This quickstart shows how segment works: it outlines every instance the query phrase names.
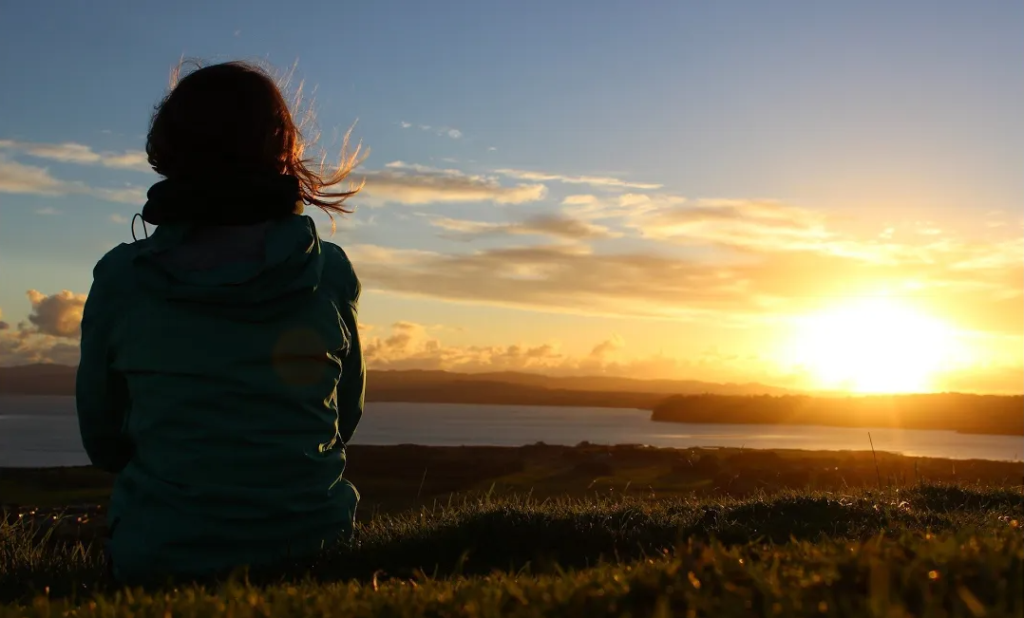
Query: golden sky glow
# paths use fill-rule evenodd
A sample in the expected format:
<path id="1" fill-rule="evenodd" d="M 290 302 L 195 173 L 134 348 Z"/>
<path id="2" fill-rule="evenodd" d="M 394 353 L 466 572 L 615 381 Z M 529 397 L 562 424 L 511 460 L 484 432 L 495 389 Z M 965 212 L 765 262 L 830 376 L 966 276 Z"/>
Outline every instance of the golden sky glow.
<path id="1" fill-rule="evenodd" d="M 328 218 L 308 207 L 325 237 L 346 249 L 363 284 L 360 317 L 368 365 L 375 369 L 442 369 L 461 372 L 514 371 L 760 383 L 797 389 L 918 390 L 1024 393 L 1024 86 L 1020 48 L 1024 3 L 914 2 L 747 3 L 671 2 L 573 7 L 565 3 L 463 3 L 449 14 L 430 3 L 430 28 L 417 11 L 394 12 L 381 3 L 362 3 L 343 46 L 361 50 L 357 61 L 340 63 L 334 24 L 353 23 L 349 3 L 325 3 L 317 22 L 324 36 L 280 37 L 280 6 L 260 2 L 206 16 L 203 28 L 177 18 L 175 3 L 117 10 L 115 19 L 80 2 L 62 12 L 70 27 L 55 41 L 22 25 L 51 22 L 43 3 L 12 3 L 14 19 L 0 20 L 0 41 L 19 51 L 19 63 L 0 64 L 0 81 L 9 92 L 0 121 L 0 364 L 78 361 L 77 323 L 97 259 L 133 234 L 129 226 L 156 177 L 148 164 L 143 142 L 153 105 L 163 96 L 169 67 L 185 56 L 265 59 L 306 86 L 329 162 L 349 126 L 370 153 L 353 180 L 367 182 L 332 236 Z M 100 31 L 111 39 L 155 23 L 162 31 L 116 57 L 92 43 Z"/>
<path id="2" fill-rule="evenodd" d="M 939 320 L 883 296 L 849 304 L 798 319 L 797 335 L 791 350 L 793 362 L 808 368 L 819 388 L 845 390 L 862 393 L 926 392 L 935 389 L 939 371 L 962 358 L 965 352 L 958 344 L 954 330 Z"/>

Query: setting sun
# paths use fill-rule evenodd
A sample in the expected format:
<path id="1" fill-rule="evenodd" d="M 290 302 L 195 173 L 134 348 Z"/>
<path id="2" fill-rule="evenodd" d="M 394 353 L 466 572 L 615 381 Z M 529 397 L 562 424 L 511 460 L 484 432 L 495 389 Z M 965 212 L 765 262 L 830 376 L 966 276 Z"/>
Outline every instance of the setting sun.
<path id="1" fill-rule="evenodd" d="M 887 298 L 874 298 L 804 317 L 799 320 L 792 350 L 795 362 L 809 371 L 821 387 L 840 389 L 863 393 L 889 393 L 922 392 L 931 390 L 937 373 L 953 358 L 955 340 L 953 330 L 943 322 Z"/>

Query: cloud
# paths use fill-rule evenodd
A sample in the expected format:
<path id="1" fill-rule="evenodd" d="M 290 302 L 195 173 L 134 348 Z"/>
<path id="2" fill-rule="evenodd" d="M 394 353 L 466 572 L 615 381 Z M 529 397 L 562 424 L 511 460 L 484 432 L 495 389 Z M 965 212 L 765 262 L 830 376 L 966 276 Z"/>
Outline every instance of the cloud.
<path id="1" fill-rule="evenodd" d="M 444 344 L 440 339 L 430 334 L 430 329 L 418 323 L 402 321 L 391 325 L 389 336 L 375 336 L 371 334 L 375 329 L 368 327 L 363 339 L 363 348 L 367 367 L 377 370 L 427 369 L 463 372 L 508 371 L 530 371 L 566 375 L 591 375 L 609 373 L 623 374 L 630 370 L 624 365 L 617 364 L 611 357 L 622 345 L 622 339 L 615 336 L 594 346 L 594 351 L 587 355 L 576 356 L 563 352 L 557 341 L 530 345 L 520 343 L 486 346 L 453 346 Z"/>
<path id="2" fill-rule="evenodd" d="M 778 319 L 868 295 L 891 294 L 929 308 L 934 314 L 963 329 L 1023 334 L 1024 264 L 1019 260 L 1024 248 L 1021 239 L 998 243 L 964 243 L 919 247 L 860 246 L 860 253 L 877 253 L 869 260 L 855 251 L 818 249 L 813 242 L 799 237 L 800 251 L 756 237 L 749 250 L 733 256 L 701 247 L 659 251 L 655 246 L 623 252 L 596 252 L 582 244 L 560 244 L 493 248 L 457 253 L 406 250 L 372 245 L 355 245 L 347 248 L 367 289 L 417 297 L 554 312 L 622 317 L 665 318 L 733 326 L 767 325 Z M 461 229 L 470 234 L 493 231 L 492 224 L 440 220 L 443 227 Z"/>
<path id="3" fill-rule="evenodd" d="M 616 238 L 622 235 L 604 227 L 557 214 L 553 215 L 537 215 L 521 222 L 509 223 L 494 223 L 439 217 L 430 219 L 431 225 L 455 233 L 455 237 L 471 239 L 487 236 L 518 235 L 532 235 L 545 236 L 570 240 L 586 240 Z"/>
<path id="4" fill-rule="evenodd" d="M 604 359 L 615 354 L 625 347 L 625 343 L 621 336 L 616 334 L 609 339 L 597 344 L 591 351 L 589 357 L 603 361 Z"/>
<path id="5" fill-rule="evenodd" d="M 86 294 L 78 294 L 65 290 L 48 296 L 36 290 L 32 289 L 26 293 L 31 304 L 31 312 L 28 319 L 38 333 L 57 337 L 76 338 L 80 337 L 81 331 L 80 327 L 86 298 Z"/>
<path id="6" fill-rule="evenodd" d="M 819 251 L 827 253 L 840 248 L 836 243 L 836 235 L 828 230 L 822 216 L 811 211 L 769 201 L 737 200 L 700 200 L 690 203 L 684 201 L 659 205 L 637 198 L 629 205 L 632 209 L 627 225 L 644 237 L 681 243 L 715 244 L 755 251 Z"/>
<path id="7" fill-rule="evenodd" d="M 687 202 L 686 198 L 678 196 L 658 194 L 625 193 L 614 197 L 605 197 L 588 194 L 575 194 L 566 196 L 561 202 L 563 212 L 585 220 L 619 220 L 623 222 L 629 222 L 649 212 L 671 209 Z"/>
<path id="8" fill-rule="evenodd" d="M 65 163 L 103 166 L 108 168 L 138 171 L 153 173 L 152 168 L 148 162 L 146 153 L 142 151 L 106 152 L 96 152 L 89 146 L 72 142 L 53 144 L 23 142 L 12 140 L 0 140 L 0 149 L 6 149 L 19 152 L 27 156 Z"/>
<path id="9" fill-rule="evenodd" d="M 130 221 L 126 216 L 119 214 L 115 213 L 110 215 L 110 222 L 121 225 L 122 224 L 126 224 Z"/>
<path id="10" fill-rule="evenodd" d="M 662 188 L 663 184 L 632 182 L 612 177 L 580 175 L 582 176 L 575 176 L 552 173 L 503 168 L 494 171 L 498 174 L 521 180 L 545 182 L 551 181 L 569 184 L 584 184 L 596 187 L 618 189 L 622 188 L 646 190 L 654 190 Z"/>
<path id="11" fill-rule="evenodd" d="M 66 181 L 54 177 L 47 168 L 24 164 L 6 158 L 0 153 L 0 193 L 26 194 L 55 197 L 73 195 L 87 195 L 108 201 L 135 204 L 145 202 L 145 190 L 136 187 L 110 188 L 93 187 L 79 181 Z"/>
<path id="12" fill-rule="evenodd" d="M 912 263 L 927 264 L 943 264 L 951 268 L 958 262 L 965 264 L 997 260 L 1002 267 L 1018 262 L 1022 239 L 1018 237 L 1005 243 L 971 247 L 948 235 L 920 234 L 916 228 L 912 238 L 897 243 L 895 227 L 889 226 L 880 232 L 859 236 L 843 232 L 824 213 L 771 200 L 704 199 L 691 200 L 675 195 L 628 193 L 613 197 L 584 194 L 569 195 L 562 200 L 562 213 L 585 221 L 611 223 L 635 237 L 684 247 L 718 249 L 720 255 L 755 257 L 778 253 L 816 254 L 837 256 L 874 263 L 897 265 Z M 966 261 L 969 254 L 973 262 Z"/>
<path id="13" fill-rule="evenodd" d="M 19 194 L 32 194 L 48 196 L 56 196 L 63 195 L 73 192 L 74 184 L 59 180 L 52 176 L 47 169 L 23 164 L 6 158 L 0 153 L 0 192 Z"/>
<path id="14" fill-rule="evenodd" d="M 41 363 L 56 363 L 68 365 L 77 365 L 80 355 L 80 349 L 77 343 L 60 338 L 42 335 L 34 335 L 12 330 L 0 330 L 0 366 L 10 366 Z"/>
<path id="15" fill-rule="evenodd" d="M 90 187 L 87 193 L 95 197 L 109 201 L 114 202 L 136 205 L 140 205 L 145 203 L 147 199 L 147 189 L 142 187 L 130 186 L 116 189 Z"/>
<path id="16" fill-rule="evenodd" d="M 547 188 L 541 184 L 520 184 L 513 186 L 502 185 L 496 178 L 479 175 L 472 175 L 453 169 L 439 169 L 397 161 L 387 165 L 386 169 L 364 172 L 366 183 L 359 197 L 369 203 L 396 203 L 410 205 L 421 205 L 441 203 L 489 202 L 499 204 L 519 204 L 541 200 L 547 195 Z"/>
<path id="17" fill-rule="evenodd" d="M 464 135 L 462 131 L 456 128 L 443 126 L 436 126 L 425 124 L 417 125 L 407 121 L 400 121 L 399 126 L 403 129 L 413 128 L 414 126 L 425 132 L 432 132 L 439 136 L 447 137 L 454 140 L 460 140 Z"/>
<path id="18" fill-rule="evenodd" d="M 464 302 L 502 305 L 540 310 L 617 316 L 682 317 L 711 313 L 724 306 L 738 310 L 750 302 L 732 270 L 666 257 L 639 253 L 611 255 L 595 254 L 583 247 L 560 245 L 488 249 L 464 254 L 448 254 L 356 245 L 348 248 L 360 271 L 364 286 L 371 289 Z"/>
<path id="19" fill-rule="evenodd" d="M 59 211 L 52 207 L 46 206 L 48 207 L 42 207 L 35 210 L 35 214 L 43 216 L 54 216 L 59 214 Z"/>
<path id="20" fill-rule="evenodd" d="M 770 355 L 742 355 L 712 348 L 685 356 L 669 356 L 661 353 L 645 356 L 627 356 L 627 345 L 620 335 L 613 334 L 593 345 L 589 353 L 573 354 L 565 351 L 557 341 L 480 346 L 450 345 L 433 333 L 437 330 L 414 322 L 402 321 L 394 324 L 382 335 L 374 334 L 381 330 L 371 325 L 360 325 L 366 364 L 372 370 L 440 370 L 470 373 L 511 371 L 540 373 L 557 376 L 602 376 L 647 379 L 695 379 L 723 383 L 744 383 L 752 381 L 795 388 L 815 388 L 807 373 L 791 368 L 782 368 Z M 960 370 L 943 375 L 940 382 L 949 388 L 961 391 L 1020 393 L 1022 367 L 1009 365 L 1001 365 L 983 370 Z"/>
<path id="21" fill-rule="evenodd" d="M 77 364 L 79 356 L 79 345 L 77 341 L 81 334 L 80 326 L 86 295 L 78 294 L 65 290 L 52 295 L 46 295 L 36 290 L 28 290 L 27 295 L 32 307 L 27 322 L 21 322 L 15 329 L 5 322 L 0 322 L 0 365 L 15 365 L 33 363 L 48 363 Z"/>

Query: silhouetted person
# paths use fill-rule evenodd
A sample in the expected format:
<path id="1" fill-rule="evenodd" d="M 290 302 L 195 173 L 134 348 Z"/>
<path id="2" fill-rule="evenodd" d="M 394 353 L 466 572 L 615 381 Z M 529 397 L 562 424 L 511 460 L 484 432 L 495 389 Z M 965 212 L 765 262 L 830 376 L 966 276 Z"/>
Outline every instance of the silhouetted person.
<path id="1" fill-rule="evenodd" d="M 147 140 L 148 163 L 165 179 L 151 186 L 141 217 L 157 227 L 151 237 L 114 248 L 97 263 L 82 322 L 81 361 L 77 377 L 77 408 L 82 440 L 92 463 L 117 475 L 109 508 L 110 550 L 114 576 L 125 583 L 174 576 L 199 577 L 235 567 L 272 564 L 284 557 L 304 557 L 351 534 L 359 494 L 343 476 L 347 445 L 362 414 L 365 374 L 355 317 L 361 286 L 343 250 L 320 239 L 312 219 L 303 215 L 303 203 L 337 214 L 353 191 L 336 190 L 357 161 L 343 153 L 339 168 L 328 173 L 311 169 L 303 159 L 303 140 L 276 83 L 262 70 L 239 62 L 199 68 L 181 79 L 155 110 Z"/>

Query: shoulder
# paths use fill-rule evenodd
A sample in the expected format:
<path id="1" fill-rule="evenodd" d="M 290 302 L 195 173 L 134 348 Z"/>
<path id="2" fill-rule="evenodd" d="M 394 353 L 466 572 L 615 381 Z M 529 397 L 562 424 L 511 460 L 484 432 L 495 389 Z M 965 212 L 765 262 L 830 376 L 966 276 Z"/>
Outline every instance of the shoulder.
<path id="1" fill-rule="evenodd" d="M 105 288 L 116 287 L 126 280 L 126 276 L 130 270 L 134 258 L 138 251 L 138 247 L 133 244 L 122 243 L 110 250 L 98 261 L 93 269 L 93 277 L 94 285 L 99 285 Z"/>
<path id="2" fill-rule="evenodd" d="M 93 268 L 93 279 L 91 296 L 97 292 L 107 297 L 116 296 L 123 296 L 134 284 L 133 266 L 136 258 L 150 241 L 146 239 L 131 243 L 121 243 L 110 250 L 100 258 Z"/>
<path id="3" fill-rule="evenodd" d="M 135 254 L 137 253 L 137 248 L 134 244 L 121 243 L 110 250 L 102 256 L 93 269 L 94 278 L 102 278 L 110 276 L 115 276 L 126 269 L 130 267 Z"/>
<path id="4" fill-rule="evenodd" d="M 93 269 L 93 280 L 88 293 L 83 316 L 83 328 L 97 320 L 110 324 L 119 313 L 114 307 L 121 304 L 125 296 L 125 291 L 132 280 L 129 271 L 136 248 L 128 244 L 120 244 L 109 251 L 97 262 Z"/>
<path id="5" fill-rule="evenodd" d="M 322 276 L 344 290 L 351 300 L 357 301 L 361 294 L 361 284 L 349 257 L 339 245 L 328 241 L 321 241 L 322 251 L 324 258 L 324 270 Z"/>

